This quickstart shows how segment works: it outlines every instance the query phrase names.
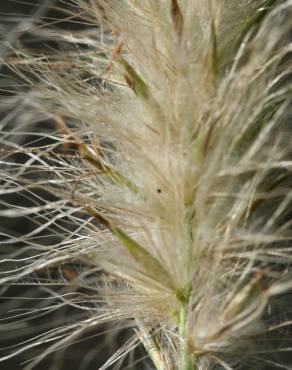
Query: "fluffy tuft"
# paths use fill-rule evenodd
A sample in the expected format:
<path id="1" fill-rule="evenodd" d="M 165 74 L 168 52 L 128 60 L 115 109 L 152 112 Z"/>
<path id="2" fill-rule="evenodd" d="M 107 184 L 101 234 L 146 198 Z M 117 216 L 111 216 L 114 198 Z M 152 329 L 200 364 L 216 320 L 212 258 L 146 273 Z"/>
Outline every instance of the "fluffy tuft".
<path id="1" fill-rule="evenodd" d="M 21 281 L 46 285 L 40 277 L 40 272 L 70 263 L 81 266 L 76 270 L 60 270 L 57 279 L 48 278 L 49 283 L 63 282 L 74 290 L 67 296 L 66 291 L 45 290 L 47 295 L 57 297 L 56 310 L 67 304 L 82 312 L 82 319 L 47 332 L 3 356 L 4 360 L 43 343 L 54 342 L 24 369 L 30 369 L 50 353 L 72 341 L 88 328 L 110 322 L 126 322 L 135 335 L 99 369 L 107 369 L 142 342 L 156 370 L 227 369 L 251 368 L 254 360 L 260 369 L 267 364 L 286 369 L 291 368 L 270 356 L 271 351 L 288 351 L 290 345 L 268 344 L 268 334 L 291 324 L 288 319 L 274 319 L 269 313 L 275 299 L 291 290 L 291 144 L 291 29 L 292 1 L 150 0 L 140 2 L 133 0 L 78 2 L 80 13 L 90 27 L 84 31 L 45 34 L 65 45 L 78 45 L 77 52 L 30 56 L 20 51 L 2 61 L 29 85 L 29 91 L 6 99 L 2 110 L 19 103 L 15 117 L 1 120 L 1 205 L 0 216 L 11 218 L 23 216 L 34 220 L 33 230 L 21 235 L 3 233 L 8 256 L 1 261 L 3 265 L 0 282 L 5 285 Z M 32 130 L 33 140 L 24 145 L 18 137 L 29 134 L 31 124 L 50 119 L 55 129 L 47 134 L 48 142 L 42 145 L 41 135 Z M 17 194 L 28 200 L 26 206 L 18 206 L 9 200 L 8 194 Z M 42 240 L 43 231 L 52 238 L 49 244 Z M 86 289 L 86 297 L 82 298 L 81 289 Z M 20 164 L 17 155 L 23 156 Z"/>

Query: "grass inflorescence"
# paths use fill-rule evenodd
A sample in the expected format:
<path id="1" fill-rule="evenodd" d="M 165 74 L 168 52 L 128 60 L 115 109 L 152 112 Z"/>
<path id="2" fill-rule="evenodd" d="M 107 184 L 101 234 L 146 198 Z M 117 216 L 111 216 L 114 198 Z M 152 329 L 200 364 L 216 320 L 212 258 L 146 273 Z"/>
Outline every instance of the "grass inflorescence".
<path id="1" fill-rule="evenodd" d="M 121 0 L 77 1 L 64 13 L 84 24 L 83 28 L 70 31 L 40 22 L 27 30 L 28 37 L 54 42 L 54 46 L 45 52 L 7 45 L 1 64 L 23 85 L 0 103 L 5 116 L 1 121 L 1 201 L 0 217 L 8 219 L 26 218 L 30 223 L 29 231 L 1 229 L 3 252 L 0 280 L 4 293 L 15 285 L 38 286 L 40 296 L 47 304 L 36 303 L 18 315 L 11 314 L 22 305 L 13 303 L 11 312 L 3 320 L 11 332 L 26 320 L 33 320 L 42 312 L 47 317 L 70 307 L 72 314 L 42 332 L 3 349 L 2 362 L 25 352 L 32 354 L 24 369 L 32 369 L 47 356 L 63 350 L 89 330 L 102 331 L 107 324 L 119 332 L 122 324 L 130 334 L 122 346 L 114 351 L 99 369 L 126 368 L 125 357 L 131 358 L 127 368 L 137 369 L 143 366 L 158 370 L 258 369 L 291 369 L 292 363 L 282 354 L 291 352 L 289 297 L 292 288 L 291 269 L 291 134 L 291 27 L 292 1 L 248 0 Z M 128 354 L 141 344 L 147 356 L 139 362 Z M 80 368 L 86 368 L 87 361 L 80 361 Z"/>

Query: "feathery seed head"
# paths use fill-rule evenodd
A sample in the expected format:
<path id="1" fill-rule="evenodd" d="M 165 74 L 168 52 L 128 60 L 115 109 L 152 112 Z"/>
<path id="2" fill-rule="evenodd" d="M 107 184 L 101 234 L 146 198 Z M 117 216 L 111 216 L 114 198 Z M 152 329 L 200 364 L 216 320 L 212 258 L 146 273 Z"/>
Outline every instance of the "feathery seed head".
<path id="1" fill-rule="evenodd" d="M 89 326 L 117 320 L 131 320 L 156 369 L 207 370 L 217 365 L 224 369 L 243 368 L 245 356 L 255 356 L 249 345 L 277 328 L 264 319 L 273 296 L 291 289 L 290 253 L 291 225 L 289 214 L 291 203 L 290 177 L 291 153 L 287 137 L 290 133 L 288 116 L 291 99 L 291 29 L 292 1 L 154 0 L 100 0 L 87 2 L 77 1 L 87 22 L 97 28 L 75 35 L 64 32 L 60 37 L 64 42 L 87 46 L 78 51 L 62 55 L 30 58 L 19 53 L 10 65 L 17 65 L 18 75 L 28 81 L 24 69 L 37 79 L 31 83 L 30 101 L 20 94 L 24 126 L 41 115 L 55 122 L 56 132 L 50 134 L 53 142 L 45 146 L 22 146 L 13 140 L 4 147 L 1 172 L 5 182 L 0 194 L 21 193 L 33 199 L 32 204 L 25 208 L 3 201 L 7 208 L 0 213 L 9 218 L 19 214 L 37 219 L 35 230 L 24 235 L 21 240 L 27 247 L 12 253 L 10 259 L 16 266 L 0 275 L 2 283 L 23 279 L 45 268 L 71 260 L 82 262 L 86 269 L 73 279 L 76 284 L 89 290 L 86 303 L 78 303 L 78 293 L 71 299 L 61 292 L 57 298 L 90 315 L 79 323 L 49 332 L 35 342 L 54 341 L 48 353 L 72 340 Z M 48 247 L 36 238 L 44 228 L 51 229 L 60 237 Z M 46 202 L 34 195 L 35 189 L 54 194 L 55 200 Z M 11 159 L 11 147 L 14 153 L 25 153 L 25 163 L 21 165 Z M 118 352 L 102 368 L 110 367 L 122 354 Z M 6 127 L 3 121 L 2 140 L 4 144 Z M 122 352 L 135 347 L 135 339 Z M 32 361 L 32 365 L 43 359 L 42 355 Z M 258 353 L 270 352 L 270 347 Z"/>

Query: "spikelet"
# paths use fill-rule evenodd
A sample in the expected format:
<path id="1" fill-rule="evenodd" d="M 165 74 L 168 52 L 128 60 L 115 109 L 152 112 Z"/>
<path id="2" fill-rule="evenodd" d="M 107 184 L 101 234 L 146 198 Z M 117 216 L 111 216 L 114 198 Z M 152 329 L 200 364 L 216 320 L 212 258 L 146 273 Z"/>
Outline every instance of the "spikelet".
<path id="1" fill-rule="evenodd" d="M 77 2 L 82 16 L 92 27 L 88 32 L 51 34 L 52 39 L 80 46 L 80 52 L 33 57 L 15 50 L 16 56 L 1 60 L 30 85 L 29 100 L 25 92 L 5 100 L 2 110 L 18 102 L 21 107 L 16 120 L 21 126 L 8 129 L 9 118 L 1 122 L 1 191 L 2 217 L 29 217 L 35 222 L 33 230 L 23 234 L 6 235 L 2 244 L 15 246 L 11 253 L 2 260 L 1 282 L 4 286 L 18 282 L 43 285 L 47 295 L 56 299 L 44 311 L 72 307 L 80 313 L 67 322 L 11 349 L 2 357 L 2 361 L 44 344 L 49 346 L 24 368 L 29 370 L 47 355 L 67 345 L 88 329 L 106 323 L 127 322 L 134 336 L 99 369 L 110 368 L 141 342 L 149 356 L 149 366 L 158 370 L 263 369 L 267 367 L 290 369 L 286 361 L 271 353 L 288 352 L 291 347 L 285 335 L 274 343 L 269 336 L 290 325 L 288 311 L 273 317 L 271 311 L 292 287 L 290 263 L 291 239 L 291 83 L 291 1 L 135 0 Z M 55 123 L 56 131 L 48 133 L 51 143 L 43 145 L 24 145 L 16 138 L 30 131 L 29 124 L 47 119 Z M 39 274 L 56 266 L 60 269 L 57 279 L 50 277 L 44 283 Z M 14 194 L 30 199 L 27 206 L 17 205 L 7 199 Z M 57 291 L 45 286 L 58 284 L 68 287 Z M 43 232 L 53 235 L 51 243 L 42 240 Z M 71 264 L 81 266 L 78 271 L 62 268 Z M 24 156 L 20 165 L 17 154 Z M 13 327 L 13 319 L 6 322 Z M 138 369 L 133 363 L 129 368 Z"/>

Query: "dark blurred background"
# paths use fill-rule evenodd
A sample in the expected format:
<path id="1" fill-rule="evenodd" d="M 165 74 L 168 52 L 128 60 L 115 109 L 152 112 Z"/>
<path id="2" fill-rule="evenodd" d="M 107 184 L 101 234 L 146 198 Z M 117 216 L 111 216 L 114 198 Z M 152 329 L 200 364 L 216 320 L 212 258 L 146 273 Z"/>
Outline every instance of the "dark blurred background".
<path id="1" fill-rule="evenodd" d="M 46 282 L 52 280 L 57 281 L 61 273 L 67 275 L 68 280 L 84 267 L 79 264 L 73 263 L 61 267 L 57 266 L 45 271 L 39 271 L 37 275 L 27 279 L 28 283 L 39 280 L 44 286 L 25 284 L 25 281 L 8 286 L 4 285 L 0 287 L 0 356 L 4 356 L 16 349 L 15 345 L 43 332 L 69 323 L 73 323 L 86 318 L 80 311 L 68 306 L 55 312 L 41 314 L 42 310 L 45 306 L 54 304 L 54 299 L 47 300 Z M 72 32 L 89 27 L 84 25 L 73 2 L 68 1 L 44 0 L 19 1 L 15 0 L 0 0 L 0 59 L 13 58 L 15 54 L 13 49 L 34 54 L 48 51 L 53 52 L 66 50 L 67 45 L 45 37 L 43 26 L 47 24 L 52 26 L 56 30 Z M 74 340 L 75 344 L 49 355 L 34 368 L 38 370 L 95 370 L 101 367 L 110 355 L 114 353 L 117 343 L 124 343 L 129 335 L 127 330 L 114 330 L 117 334 L 114 341 L 108 340 L 104 334 L 97 334 L 106 331 L 111 331 L 110 327 L 87 330 L 84 335 Z M 12 69 L 1 64 L 0 87 L 0 121 L 3 129 L 0 146 L 5 149 L 5 140 L 28 147 L 38 139 L 38 147 L 52 142 L 45 136 L 56 129 L 55 122 L 42 119 L 38 122 L 34 120 L 27 135 L 17 135 L 18 127 L 22 126 L 22 119 L 29 121 L 29 117 L 17 114 L 19 101 L 15 100 L 15 107 L 6 109 L 7 101 L 17 93 L 26 91 L 25 81 Z M 11 218 L 1 216 L 0 221 L 0 258 L 4 258 L 7 252 L 24 250 L 26 246 L 22 241 L 7 243 L 7 236 L 11 235 L 15 238 L 36 229 L 36 223 L 33 217 L 15 217 Z M 0 210 L 8 204 L 26 207 L 42 199 L 54 201 L 55 197 L 36 188 L 28 199 L 27 194 L 20 192 L 16 194 L 0 195 Z M 0 363 L 0 370 L 13 370 L 24 369 L 28 364 L 28 360 L 39 354 L 42 350 L 47 348 L 48 344 L 44 344 L 26 351 L 20 351 L 17 356 Z M 39 243 L 46 245 L 57 242 L 62 236 L 56 225 L 46 229 L 38 233 Z M 5 156 L 1 166 L 5 160 L 7 164 L 24 163 L 27 159 L 26 154 Z M 28 320 L 22 320 L 21 314 L 30 309 L 38 310 L 40 314 Z M 70 289 L 70 286 L 51 288 L 64 293 L 74 293 L 75 288 Z M 134 367 L 138 369 L 144 368 L 138 364 Z M 0 187 L 5 183 L 0 178 Z M 120 367 L 128 368 L 125 363 Z M 65 226 L 72 229 L 69 223 Z M 12 134 L 6 134 L 10 129 Z"/>

